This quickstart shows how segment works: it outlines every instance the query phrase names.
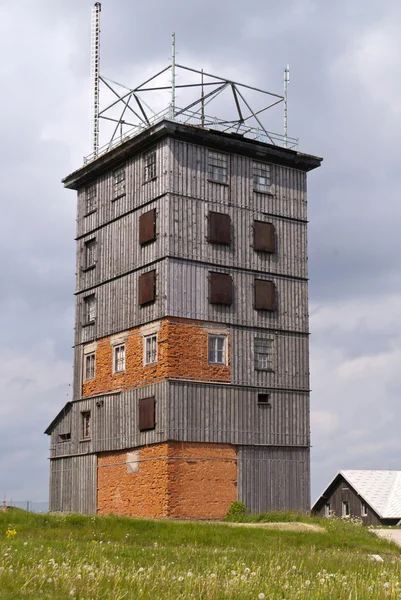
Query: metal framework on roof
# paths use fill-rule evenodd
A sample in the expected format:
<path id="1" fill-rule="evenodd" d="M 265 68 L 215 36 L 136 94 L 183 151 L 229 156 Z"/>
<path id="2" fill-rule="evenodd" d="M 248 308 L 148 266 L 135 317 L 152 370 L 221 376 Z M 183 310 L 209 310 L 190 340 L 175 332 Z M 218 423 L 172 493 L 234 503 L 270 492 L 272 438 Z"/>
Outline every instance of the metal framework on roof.
<path id="1" fill-rule="evenodd" d="M 284 94 L 280 95 L 180 64 L 176 63 L 175 40 L 175 33 L 172 37 L 172 56 L 171 63 L 151 77 L 134 87 L 129 87 L 100 74 L 100 17 L 101 5 L 98 1 L 93 7 L 92 18 L 92 153 L 84 159 L 85 163 L 95 159 L 100 155 L 146 128 L 165 118 L 199 127 L 220 130 L 267 142 L 271 144 L 293 149 L 298 147 L 298 139 L 289 137 L 287 133 L 287 88 L 289 81 L 289 66 L 284 69 Z M 265 111 L 281 103 L 284 107 L 284 135 L 268 131 L 262 121 Z M 217 106 L 215 100 L 225 93 L 225 111 L 230 108 L 236 116 L 232 118 L 223 118 L 213 115 L 213 111 Z M 109 141 L 100 148 L 100 123 L 103 119 L 113 125 Z M 170 101 L 167 107 L 158 111 L 152 104 L 155 94 L 170 92 Z M 177 90 L 193 91 L 194 98 L 182 106 L 177 106 L 176 99 Z M 100 109 L 100 88 L 102 84 L 113 97 L 113 101 Z M 252 109 L 249 93 L 263 103 L 260 109 Z M 171 71 L 171 79 L 167 86 L 163 80 Z M 181 74 L 183 82 L 177 83 L 177 74 Z"/>

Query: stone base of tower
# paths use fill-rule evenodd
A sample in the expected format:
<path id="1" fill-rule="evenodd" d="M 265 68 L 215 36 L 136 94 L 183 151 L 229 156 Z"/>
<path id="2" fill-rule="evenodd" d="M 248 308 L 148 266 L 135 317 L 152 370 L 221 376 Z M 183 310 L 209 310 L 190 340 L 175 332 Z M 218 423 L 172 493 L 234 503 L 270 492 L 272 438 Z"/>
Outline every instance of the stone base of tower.
<path id="1" fill-rule="evenodd" d="M 97 509 L 98 514 L 114 513 L 120 515 L 153 518 L 220 519 L 226 515 L 231 503 L 237 499 L 237 454 L 235 446 L 224 444 L 173 442 L 166 442 L 127 451 L 107 452 L 98 455 L 98 476 Z"/>

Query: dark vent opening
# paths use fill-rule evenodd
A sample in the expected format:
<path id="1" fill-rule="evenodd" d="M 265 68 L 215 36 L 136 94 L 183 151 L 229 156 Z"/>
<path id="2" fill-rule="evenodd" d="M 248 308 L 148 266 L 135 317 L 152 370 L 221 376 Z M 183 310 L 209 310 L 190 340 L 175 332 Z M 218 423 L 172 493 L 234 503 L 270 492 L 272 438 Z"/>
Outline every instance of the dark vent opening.
<path id="1" fill-rule="evenodd" d="M 261 405 L 270 405 L 270 394 L 266 393 L 259 393 L 258 396 L 258 404 Z"/>

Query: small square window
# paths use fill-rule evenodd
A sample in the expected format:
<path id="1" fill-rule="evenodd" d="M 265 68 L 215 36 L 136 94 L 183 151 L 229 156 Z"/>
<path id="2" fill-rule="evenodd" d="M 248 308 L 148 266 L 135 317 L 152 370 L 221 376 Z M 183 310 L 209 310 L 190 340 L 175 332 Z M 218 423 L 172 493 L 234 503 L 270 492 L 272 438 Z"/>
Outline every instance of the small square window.
<path id="1" fill-rule="evenodd" d="M 113 198 L 114 200 L 124 195 L 126 191 L 126 170 L 125 166 L 118 169 L 113 172 Z"/>
<path id="2" fill-rule="evenodd" d="M 69 432 L 65 433 L 63 433 L 59 434 L 58 441 L 60 443 L 71 441 L 71 433 Z"/>
<path id="3" fill-rule="evenodd" d="M 343 517 L 348 516 L 350 515 L 349 502 L 347 501 L 343 501 L 342 504 L 342 515 Z"/>
<path id="4" fill-rule="evenodd" d="M 258 396 L 258 405 L 265 405 L 270 406 L 270 394 L 268 393 L 259 393 Z"/>
<path id="5" fill-rule="evenodd" d="M 144 364 L 147 365 L 157 363 L 158 359 L 158 351 L 157 334 L 152 334 L 144 337 Z"/>
<path id="6" fill-rule="evenodd" d="M 261 192 L 269 192 L 271 183 L 270 166 L 269 164 L 260 163 L 258 162 L 253 162 L 253 186 L 254 190 Z"/>
<path id="7" fill-rule="evenodd" d="M 95 353 L 89 353 L 91 354 L 86 354 L 84 357 L 84 379 L 85 381 L 94 379 L 95 377 Z"/>
<path id="8" fill-rule="evenodd" d="M 273 371 L 272 349 L 273 351 L 273 340 L 269 339 L 255 338 L 254 343 L 254 366 L 256 370 Z"/>
<path id="9" fill-rule="evenodd" d="M 326 503 L 325 506 L 325 511 L 324 513 L 325 517 L 330 517 L 331 515 L 331 505 L 330 503 Z"/>
<path id="10" fill-rule="evenodd" d="M 228 155 L 212 152 L 208 152 L 208 174 L 209 180 L 220 183 L 227 183 L 228 179 Z"/>
<path id="11" fill-rule="evenodd" d="M 96 300 L 95 293 L 84 298 L 84 324 L 90 324 L 94 322 L 95 321 L 96 313 Z"/>
<path id="12" fill-rule="evenodd" d="M 148 182 L 156 178 L 157 174 L 156 165 L 156 151 L 154 150 L 144 155 L 144 182 Z"/>
<path id="13" fill-rule="evenodd" d="M 82 428 L 81 430 L 82 434 L 82 438 L 83 440 L 90 439 L 91 435 L 91 412 L 89 411 L 83 411 L 85 412 L 81 412 L 81 422 Z"/>
<path id="14" fill-rule="evenodd" d="M 368 511 L 367 504 L 363 502 L 361 504 L 361 516 L 364 517 L 368 516 Z"/>
<path id="15" fill-rule="evenodd" d="M 227 343 L 227 336 L 221 336 L 209 335 L 208 340 L 208 362 L 212 364 L 227 364 L 227 353 L 226 349 Z"/>
<path id="16" fill-rule="evenodd" d="M 87 215 L 93 212 L 97 209 L 97 189 L 96 184 L 92 184 L 94 185 L 87 186 L 85 189 L 85 214 Z"/>
<path id="17" fill-rule="evenodd" d="M 113 351 L 113 373 L 117 373 L 125 371 L 126 365 L 126 353 L 125 344 L 120 344 L 122 345 L 114 346 Z"/>
<path id="18" fill-rule="evenodd" d="M 85 268 L 88 269 L 95 267 L 96 259 L 96 239 L 92 239 L 85 242 Z"/>

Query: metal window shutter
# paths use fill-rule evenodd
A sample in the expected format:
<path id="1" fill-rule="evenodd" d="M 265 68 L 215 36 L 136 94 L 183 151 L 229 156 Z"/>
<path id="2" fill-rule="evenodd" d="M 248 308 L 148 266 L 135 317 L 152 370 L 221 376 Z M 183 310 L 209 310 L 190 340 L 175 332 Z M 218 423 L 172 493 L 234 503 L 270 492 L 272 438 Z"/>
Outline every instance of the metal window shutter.
<path id="1" fill-rule="evenodd" d="M 216 273 L 212 272 L 210 275 L 210 285 L 209 300 L 211 304 L 216 304 L 231 305 L 233 301 L 233 284 L 231 275 L 220 273 Z"/>
<path id="2" fill-rule="evenodd" d="M 276 311 L 276 290 L 275 283 L 272 281 L 257 279 L 255 279 L 254 286 L 254 308 L 257 310 L 263 310 Z"/>
<path id="3" fill-rule="evenodd" d="M 145 398 L 139 399 L 138 406 L 138 426 L 140 431 L 148 430 L 155 428 L 155 397 L 149 397 Z"/>
<path id="4" fill-rule="evenodd" d="M 213 212 L 209 212 L 208 219 L 208 241 L 212 243 L 219 243 L 221 244 L 230 245 L 231 241 L 231 220 L 229 215 L 221 213 Z"/>
<path id="5" fill-rule="evenodd" d="M 276 248 L 275 232 L 274 225 L 270 223 L 254 220 L 254 250 L 267 252 L 274 253 Z"/>
<path id="6" fill-rule="evenodd" d="M 156 209 L 153 209 L 139 216 L 139 244 L 143 245 L 156 239 Z"/>
<path id="7" fill-rule="evenodd" d="M 154 301 L 155 299 L 156 271 L 154 270 L 143 274 L 139 276 L 138 283 L 138 297 L 139 305 L 143 305 Z"/>

